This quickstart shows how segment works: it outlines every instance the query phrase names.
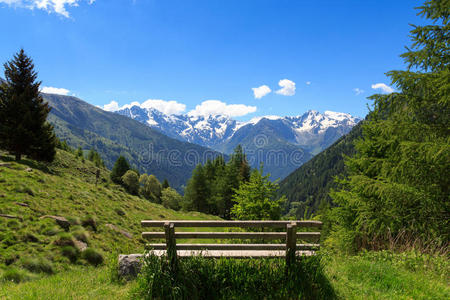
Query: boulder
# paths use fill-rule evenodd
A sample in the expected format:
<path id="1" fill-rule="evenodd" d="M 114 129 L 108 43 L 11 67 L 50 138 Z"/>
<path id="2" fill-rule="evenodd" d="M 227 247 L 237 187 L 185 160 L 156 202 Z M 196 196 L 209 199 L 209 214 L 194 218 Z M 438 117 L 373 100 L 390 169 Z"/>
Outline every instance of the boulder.
<path id="1" fill-rule="evenodd" d="M 24 170 L 27 172 L 31 172 L 34 170 L 32 168 L 28 167 Z"/>
<path id="2" fill-rule="evenodd" d="M 85 242 L 77 240 L 75 240 L 74 243 L 75 247 L 81 252 L 85 251 L 87 248 L 87 244 Z"/>
<path id="3" fill-rule="evenodd" d="M 67 231 L 70 227 L 70 222 L 65 218 L 60 216 L 44 215 L 45 216 L 41 216 L 40 219 L 49 218 L 54 219 L 58 225 Z"/>
<path id="4" fill-rule="evenodd" d="M 136 278 L 141 269 L 142 265 L 142 259 L 143 255 L 141 254 L 131 254 L 129 255 L 119 255 L 118 264 L 119 264 L 118 269 L 118 274 L 120 278 L 124 278 L 128 280 Z"/>

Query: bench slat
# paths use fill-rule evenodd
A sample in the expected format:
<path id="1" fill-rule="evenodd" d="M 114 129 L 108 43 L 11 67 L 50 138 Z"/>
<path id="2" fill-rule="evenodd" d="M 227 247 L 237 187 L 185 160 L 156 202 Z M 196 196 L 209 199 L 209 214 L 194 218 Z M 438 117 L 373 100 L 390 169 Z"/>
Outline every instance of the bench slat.
<path id="1" fill-rule="evenodd" d="M 219 258 L 223 257 L 230 258 L 258 258 L 262 257 L 269 258 L 276 258 L 285 257 L 286 253 L 285 251 L 219 251 L 215 250 L 211 251 L 193 250 L 181 250 L 177 252 L 177 256 L 182 258 L 183 257 L 199 256 L 200 255 L 206 258 Z M 296 255 L 307 256 L 315 255 L 315 251 L 296 251 Z M 166 250 L 156 250 L 149 252 L 157 256 L 161 256 L 166 254 Z"/>
<path id="2" fill-rule="evenodd" d="M 177 244 L 176 247 L 177 250 L 205 250 L 203 249 L 212 250 L 286 250 L 286 244 Z M 297 250 L 312 250 L 320 248 L 320 244 L 297 244 L 296 247 Z M 157 250 L 166 250 L 166 244 L 147 244 L 146 247 L 150 249 Z"/>
<path id="3" fill-rule="evenodd" d="M 180 239 L 245 239 L 286 239 L 286 232 L 175 232 L 175 238 Z M 320 238 L 320 232 L 298 232 L 296 234 L 297 238 L 304 239 L 308 239 L 312 238 L 316 239 Z M 143 238 L 150 239 L 165 238 L 165 232 L 143 232 L 142 235 Z"/>
<path id="4" fill-rule="evenodd" d="M 264 227 L 281 228 L 285 228 L 287 224 L 295 222 L 297 225 L 297 227 L 315 227 L 319 228 L 323 225 L 321 221 L 308 220 L 310 221 L 229 221 L 201 220 L 186 221 L 172 220 L 167 221 L 159 220 L 143 220 L 140 224 L 144 227 L 163 227 L 165 222 L 174 223 L 175 227 Z"/>

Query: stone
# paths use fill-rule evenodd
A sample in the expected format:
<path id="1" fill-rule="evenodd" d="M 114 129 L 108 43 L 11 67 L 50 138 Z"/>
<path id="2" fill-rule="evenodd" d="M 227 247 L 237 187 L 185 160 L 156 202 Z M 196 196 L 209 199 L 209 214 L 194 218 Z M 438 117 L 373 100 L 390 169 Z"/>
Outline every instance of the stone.
<path id="1" fill-rule="evenodd" d="M 29 207 L 29 205 L 27 203 L 15 202 L 15 204 L 23 207 Z"/>
<path id="2" fill-rule="evenodd" d="M 44 215 L 45 216 L 41 216 L 40 219 L 49 218 L 54 219 L 58 225 L 67 231 L 70 227 L 70 222 L 65 218 L 60 216 Z"/>
<path id="3" fill-rule="evenodd" d="M 4 167 L 9 168 L 11 167 L 11 164 L 10 163 L 6 163 L 2 162 L 1 164 L 0 162 L 0 167 Z"/>
<path id="4" fill-rule="evenodd" d="M 34 170 L 32 168 L 28 167 L 24 170 L 27 172 L 31 172 Z"/>
<path id="5" fill-rule="evenodd" d="M 132 237 L 134 236 L 130 233 L 124 230 L 119 228 L 116 226 L 112 224 L 106 224 L 105 226 L 115 231 L 120 233 L 126 237 L 130 239 L 134 238 Z"/>
<path id="6" fill-rule="evenodd" d="M 85 251 L 87 248 L 87 244 L 85 242 L 77 240 L 75 240 L 74 243 L 75 247 L 81 252 Z"/>
<path id="7" fill-rule="evenodd" d="M 0 214 L 0 217 L 12 219 L 18 219 L 22 221 L 23 220 L 22 217 L 18 216 L 11 215 L 5 214 Z"/>
<path id="8" fill-rule="evenodd" d="M 136 278 L 141 269 L 142 265 L 142 259 L 143 255 L 141 254 L 131 254 L 129 255 L 119 255 L 118 264 L 119 264 L 118 269 L 118 274 L 120 278 L 123 278 L 128 280 Z"/>

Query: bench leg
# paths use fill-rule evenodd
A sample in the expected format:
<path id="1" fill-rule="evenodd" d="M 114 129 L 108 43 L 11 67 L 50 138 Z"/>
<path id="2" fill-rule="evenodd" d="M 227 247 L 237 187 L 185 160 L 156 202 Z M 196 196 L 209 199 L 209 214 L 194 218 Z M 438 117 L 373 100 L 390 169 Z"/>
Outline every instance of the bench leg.
<path id="1" fill-rule="evenodd" d="M 296 249 L 296 223 L 294 222 L 290 224 L 287 224 L 286 239 L 286 265 L 288 269 L 293 265 L 295 261 Z"/>
<path id="2" fill-rule="evenodd" d="M 174 223 L 172 223 L 166 222 L 164 225 L 166 241 L 167 256 L 169 261 L 170 267 L 173 272 L 176 273 L 177 269 L 177 255 L 176 246 L 175 231 L 175 227 Z"/>

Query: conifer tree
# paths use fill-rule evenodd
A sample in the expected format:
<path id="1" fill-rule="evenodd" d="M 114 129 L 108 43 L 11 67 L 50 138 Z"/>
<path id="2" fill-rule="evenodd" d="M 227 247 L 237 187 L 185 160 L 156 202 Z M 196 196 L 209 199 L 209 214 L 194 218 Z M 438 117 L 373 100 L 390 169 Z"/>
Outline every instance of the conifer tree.
<path id="1" fill-rule="evenodd" d="M 55 158 L 57 141 L 53 131 L 53 126 L 47 122 L 47 116 L 51 109 L 48 104 L 43 99 L 39 92 L 40 82 L 36 81 L 37 75 L 31 58 L 26 55 L 22 48 L 12 60 L 4 64 L 5 74 L 5 81 L 0 86 L 0 148 L 5 150 L 14 155 L 16 160 L 20 160 L 23 154 L 37 160 L 51 162 Z"/>
<path id="2" fill-rule="evenodd" d="M 122 184 L 122 177 L 130 168 L 129 164 L 125 157 L 121 156 L 119 156 L 119 157 L 115 163 L 111 172 L 110 176 L 112 181 L 117 184 Z"/>
<path id="3" fill-rule="evenodd" d="M 357 250 L 362 247 L 377 248 L 387 247 L 391 238 L 396 238 L 398 242 L 413 240 L 420 241 L 430 247 L 430 241 L 443 245 L 448 245 L 449 237 L 448 213 L 450 209 L 449 194 L 450 179 L 448 175 L 450 151 L 450 48 L 449 1 L 432 0 L 424 3 L 419 14 L 433 20 L 431 25 L 414 26 L 411 32 L 413 44 L 402 56 L 407 64 L 407 71 L 392 71 L 388 73 L 399 92 L 388 94 L 380 94 L 370 97 L 375 103 L 367 121 L 363 125 L 363 138 L 356 143 L 357 154 L 346 162 L 350 177 L 343 181 L 341 189 L 331 195 L 339 207 L 332 209 L 330 216 L 336 223 L 332 230 L 332 241 L 348 241 L 341 248 Z"/>
<path id="4" fill-rule="evenodd" d="M 170 187 L 169 183 L 167 179 L 164 179 L 163 183 L 162 184 L 162 188 L 163 190 Z"/>
<path id="5" fill-rule="evenodd" d="M 185 200 L 184 202 L 187 210 L 193 210 L 201 212 L 208 212 L 208 197 L 209 193 L 208 188 L 204 167 L 199 163 L 194 170 L 191 178 L 190 178 L 186 187 L 184 196 Z"/>

